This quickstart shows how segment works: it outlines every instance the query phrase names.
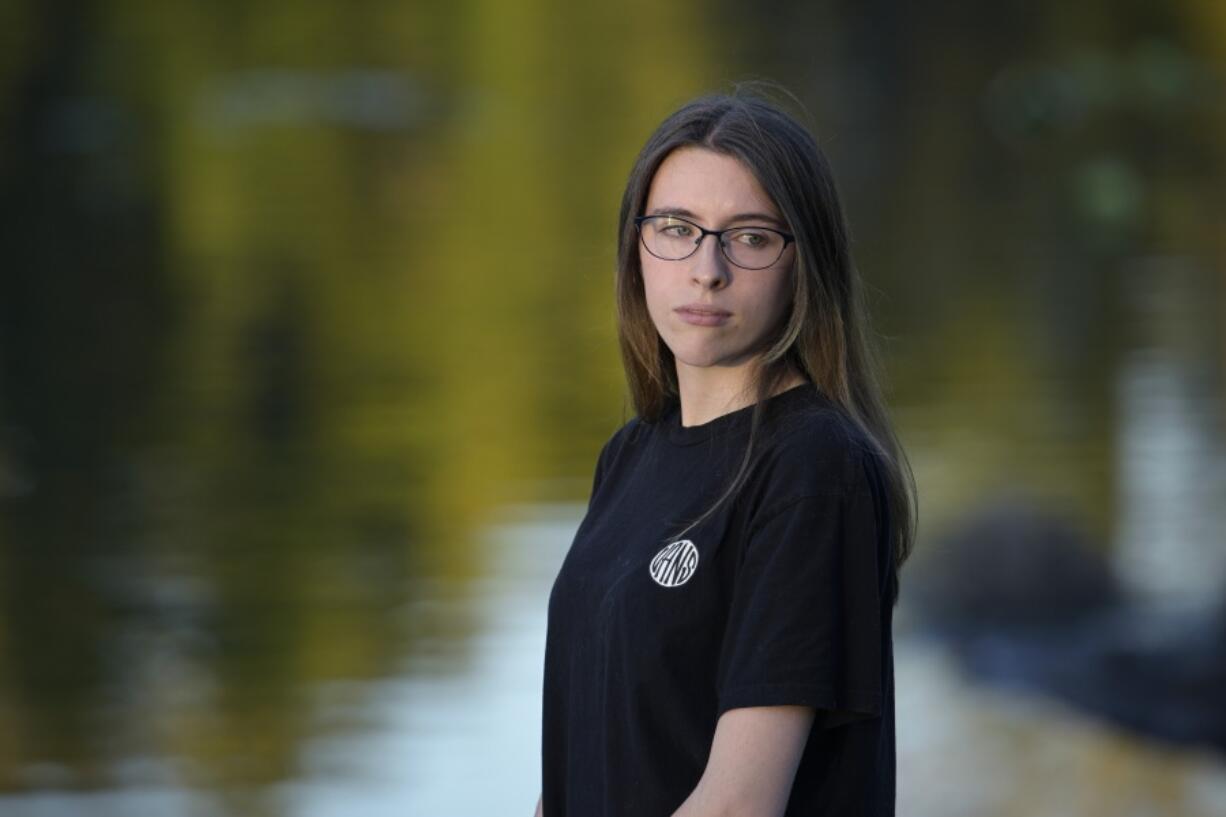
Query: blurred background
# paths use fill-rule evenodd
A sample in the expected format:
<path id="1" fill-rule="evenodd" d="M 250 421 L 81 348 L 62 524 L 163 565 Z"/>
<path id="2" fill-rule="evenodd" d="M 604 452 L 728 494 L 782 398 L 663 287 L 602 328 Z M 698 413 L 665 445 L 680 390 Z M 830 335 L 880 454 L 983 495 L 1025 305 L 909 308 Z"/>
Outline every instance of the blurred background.
<path id="1" fill-rule="evenodd" d="M 899 815 L 1226 815 L 1226 333 L 1226 5 L 1216 0 L 1044 2 L 564 2 L 0 1 L 0 815 L 531 815 L 539 788 L 540 690 L 548 590 L 582 512 L 598 447 L 627 418 L 611 302 L 616 209 L 632 159 L 655 124 L 687 98 L 751 77 L 778 80 L 795 93 L 836 169 L 888 369 L 887 392 L 920 485 L 920 533 L 896 616 Z"/>

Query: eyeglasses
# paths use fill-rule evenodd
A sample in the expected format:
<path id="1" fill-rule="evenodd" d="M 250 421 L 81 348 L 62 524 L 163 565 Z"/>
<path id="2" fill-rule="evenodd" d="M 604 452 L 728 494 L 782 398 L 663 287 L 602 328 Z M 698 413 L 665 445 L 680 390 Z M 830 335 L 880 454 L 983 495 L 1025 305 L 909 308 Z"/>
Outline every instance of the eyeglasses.
<path id="1" fill-rule="evenodd" d="M 694 254 L 707 234 L 715 236 L 725 258 L 735 266 L 752 270 L 770 267 L 779 260 L 788 244 L 794 241 L 794 236 L 771 228 L 752 226 L 727 228 L 723 230 L 708 230 L 686 219 L 673 215 L 648 215 L 634 218 L 643 245 L 651 255 L 664 260 L 682 260 Z"/>

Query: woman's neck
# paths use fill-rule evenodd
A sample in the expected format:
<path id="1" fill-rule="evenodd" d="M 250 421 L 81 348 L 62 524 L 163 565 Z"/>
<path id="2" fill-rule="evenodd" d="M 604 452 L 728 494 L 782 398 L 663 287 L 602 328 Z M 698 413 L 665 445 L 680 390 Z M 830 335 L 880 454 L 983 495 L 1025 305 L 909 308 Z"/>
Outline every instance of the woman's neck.
<path id="1" fill-rule="evenodd" d="M 757 372 L 749 367 L 710 367 L 702 368 L 679 365 L 677 371 L 681 413 L 681 425 L 686 427 L 704 424 L 721 416 L 751 405 L 757 399 L 753 389 L 753 378 Z M 776 385 L 768 396 L 773 396 L 805 382 L 805 378 L 793 369 L 789 369 L 787 373 Z"/>

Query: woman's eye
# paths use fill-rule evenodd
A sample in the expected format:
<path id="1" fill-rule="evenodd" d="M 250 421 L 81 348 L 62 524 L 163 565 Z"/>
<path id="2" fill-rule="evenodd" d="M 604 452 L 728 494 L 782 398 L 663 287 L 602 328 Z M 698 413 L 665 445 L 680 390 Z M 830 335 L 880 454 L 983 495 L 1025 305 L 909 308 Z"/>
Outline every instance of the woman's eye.
<path id="1" fill-rule="evenodd" d="M 692 233 L 692 228 L 686 224 L 673 223 L 665 226 L 659 231 L 665 235 L 675 237 L 689 237 Z"/>
<path id="2" fill-rule="evenodd" d="M 769 238 L 766 234 L 758 232 L 744 232 L 737 235 L 736 240 L 746 245 L 751 248 L 758 248 L 763 246 L 769 242 Z"/>

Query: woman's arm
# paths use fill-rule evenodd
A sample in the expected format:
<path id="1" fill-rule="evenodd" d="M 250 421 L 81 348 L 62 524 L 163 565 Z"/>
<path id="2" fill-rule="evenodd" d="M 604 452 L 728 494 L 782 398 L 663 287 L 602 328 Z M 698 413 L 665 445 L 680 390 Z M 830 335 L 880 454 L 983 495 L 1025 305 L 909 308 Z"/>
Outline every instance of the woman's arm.
<path id="1" fill-rule="evenodd" d="M 534 817 L 543 817 L 542 806 L 542 802 L 543 794 L 540 796 L 538 796 L 538 802 L 536 806 Z"/>
<path id="2" fill-rule="evenodd" d="M 816 713 L 814 707 L 789 705 L 736 708 L 726 711 L 718 721 L 708 762 L 699 784 L 672 817 L 771 817 L 784 814 L 797 768 Z"/>

